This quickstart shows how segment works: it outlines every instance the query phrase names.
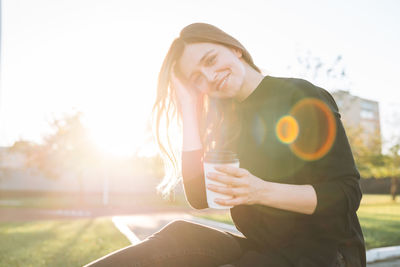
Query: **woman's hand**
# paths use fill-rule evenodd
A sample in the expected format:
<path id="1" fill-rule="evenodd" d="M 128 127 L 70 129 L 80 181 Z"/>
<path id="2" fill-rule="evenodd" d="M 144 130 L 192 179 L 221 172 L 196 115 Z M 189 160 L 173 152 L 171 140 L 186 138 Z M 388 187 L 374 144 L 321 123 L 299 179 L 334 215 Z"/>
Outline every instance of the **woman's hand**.
<path id="1" fill-rule="evenodd" d="M 182 151 L 188 151 L 197 150 L 202 148 L 202 144 L 199 130 L 197 110 L 198 102 L 200 99 L 199 94 L 194 90 L 185 85 L 176 75 L 174 71 L 175 61 L 172 66 L 171 71 L 170 84 L 176 106 L 178 111 L 182 118 L 183 128 L 183 134 Z"/>
<path id="2" fill-rule="evenodd" d="M 313 186 L 307 184 L 303 185 L 285 184 L 265 181 L 253 175 L 245 169 L 231 166 L 219 166 L 214 168 L 224 174 L 212 173 L 208 173 L 208 178 L 225 184 L 229 187 L 209 185 L 207 189 L 220 193 L 232 196 L 233 198 L 228 200 L 218 199 L 214 201 L 220 205 L 233 206 L 244 204 L 256 204 L 263 205 L 279 209 L 301 213 L 309 215 L 314 213 L 317 206 L 317 197 L 316 192 Z"/>
<path id="3" fill-rule="evenodd" d="M 191 111 L 195 109 L 196 109 L 200 94 L 196 90 L 191 88 L 179 79 L 174 71 L 176 62 L 175 61 L 172 65 L 171 70 L 170 85 L 173 89 L 175 93 L 176 99 L 178 103 L 179 109 L 183 112 L 190 110 Z"/>
<path id="4" fill-rule="evenodd" d="M 216 166 L 215 168 L 218 172 L 222 172 L 223 174 L 212 172 L 208 173 L 208 178 L 215 181 L 220 182 L 227 185 L 227 186 L 208 185 L 207 188 L 212 191 L 232 196 L 232 199 L 225 200 L 223 199 L 216 199 L 215 202 L 220 205 L 233 206 L 245 204 L 249 205 L 254 204 L 258 204 L 260 199 L 260 194 L 265 190 L 266 182 L 259 178 L 251 174 L 248 170 L 232 166 Z"/>

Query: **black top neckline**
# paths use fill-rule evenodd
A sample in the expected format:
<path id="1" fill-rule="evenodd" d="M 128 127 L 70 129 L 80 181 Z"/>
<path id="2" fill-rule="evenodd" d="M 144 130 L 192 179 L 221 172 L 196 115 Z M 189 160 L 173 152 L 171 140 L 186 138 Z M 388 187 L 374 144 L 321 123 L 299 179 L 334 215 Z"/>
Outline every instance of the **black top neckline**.
<path id="1" fill-rule="evenodd" d="M 260 100 L 260 94 L 264 92 L 265 94 L 264 90 L 266 90 L 268 81 L 273 77 L 267 75 L 263 77 L 263 78 L 257 86 L 251 93 L 251 94 L 246 97 L 243 101 L 239 102 L 239 106 L 244 107 L 250 106 L 255 103 L 258 101 L 256 100 Z"/>

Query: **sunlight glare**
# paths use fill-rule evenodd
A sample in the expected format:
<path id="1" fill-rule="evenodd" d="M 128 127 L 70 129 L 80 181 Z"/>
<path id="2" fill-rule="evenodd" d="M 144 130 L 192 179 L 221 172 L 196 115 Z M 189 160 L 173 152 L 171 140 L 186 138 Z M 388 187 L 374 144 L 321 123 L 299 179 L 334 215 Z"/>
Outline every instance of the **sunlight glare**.
<path id="1" fill-rule="evenodd" d="M 90 137 L 101 152 L 107 155 L 115 157 L 126 157 L 135 155 L 140 150 L 146 150 L 146 145 L 151 149 L 150 144 L 147 144 L 150 139 L 149 134 L 145 132 L 146 126 L 146 119 L 144 115 L 143 117 L 137 116 L 135 117 L 130 114 L 119 112 L 115 109 L 109 109 L 114 111 L 114 113 L 104 114 L 98 114 L 88 117 L 85 124 L 88 129 Z M 147 152 L 144 154 L 152 154 L 151 152 Z"/>

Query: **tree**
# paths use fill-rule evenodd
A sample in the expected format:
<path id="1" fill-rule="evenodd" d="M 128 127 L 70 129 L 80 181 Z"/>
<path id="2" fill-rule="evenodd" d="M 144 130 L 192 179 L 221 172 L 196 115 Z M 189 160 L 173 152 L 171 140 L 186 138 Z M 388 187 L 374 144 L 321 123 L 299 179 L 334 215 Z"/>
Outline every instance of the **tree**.
<path id="1" fill-rule="evenodd" d="M 43 144 L 35 147 L 34 152 L 29 155 L 27 162 L 29 166 L 34 166 L 42 173 L 49 178 L 56 179 L 66 173 L 70 173 L 77 178 L 80 188 L 80 195 L 81 201 L 83 196 L 83 180 L 84 173 L 99 164 L 100 159 L 96 150 L 89 138 L 86 130 L 81 122 L 82 113 L 78 112 L 75 114 L 66 116 L 60 119 L 55 119 L 50 123 L 54 131 L 44 138 Z"/>
<path id="2" fill-rule="evenodd" d="M 346 69 L 342 55 L 339 54 L 330 60 L 322 60 L 321 57 L 313 55 L 310 51 L 303 51 L 297 55 L 296 60 L 294 64 L 288 66 L 287 69 L 293 77 L 299 77 L 310 81 L 316 84 L 323 84 L 324 87 L 329 88 L 333 88 L 345 90 L 349 90 L 350 86 L 350 81 Z"/>
<path id="3" fill-rule="evenodd" d="M 390 192 L 392 196 L 392 200 L 395 201 L 398 184 L 398 180 L 400 176 L 400 137 L 399 137 L 396 143 L 391 146 L 387 155 L 384 155 L 383 160 L 384 165 L 380 168 L 382 169 L 377 169 L 378 172 L 377 175 L 389 177 L 391 178 L 391 185 Z"/>
<path id="4" fill-rule="evenodd" d="M 1 155 L 0 161 L 1 159 L 0 166 L 0 178 L 6 178 L 11 176 L 15 172 L 19 170 L 31 171 L 26 164 L 26 159 L 34 153 L 36 147 L 35 143 L 23 140 L 17 140 L 12 146 L 7 148 Z"/>
<path id="5" fill-rule="evenodd" d="M 357 167 L 360 173 L 361 177 L 368 178 L 391 178 L 391 186 L 390 191 L 393 201 L 395 201 L 396 197 L 398 179 L 400 176 L 400 136 L 394 142 L 392 140 L 389 152 L 384 154 L 381 149 L 383 143 L 379 135 L 371 135 L 369 141 L 362 137 L 363 130 L 362 127 L 345 126 L 347 135 L 350 143 Z"/>

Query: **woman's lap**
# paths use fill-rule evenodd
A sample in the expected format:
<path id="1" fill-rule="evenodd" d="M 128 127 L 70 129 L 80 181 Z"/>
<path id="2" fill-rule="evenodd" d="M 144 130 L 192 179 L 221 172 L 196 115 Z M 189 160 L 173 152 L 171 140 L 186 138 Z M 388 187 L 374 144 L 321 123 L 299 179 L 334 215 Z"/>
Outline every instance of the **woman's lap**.
<path id="1" fill-rule="evenodd" d="M 250 242 L 245 238 L 202 225 L 182 220 L 178 220 L 170 223 L 157 232 L 145 239 L 137 245 L 132 245 L 109 254 L 91 263 L 87 266 L 165 266 L 219 266 L 237 261 L 251 246 Z"/>

